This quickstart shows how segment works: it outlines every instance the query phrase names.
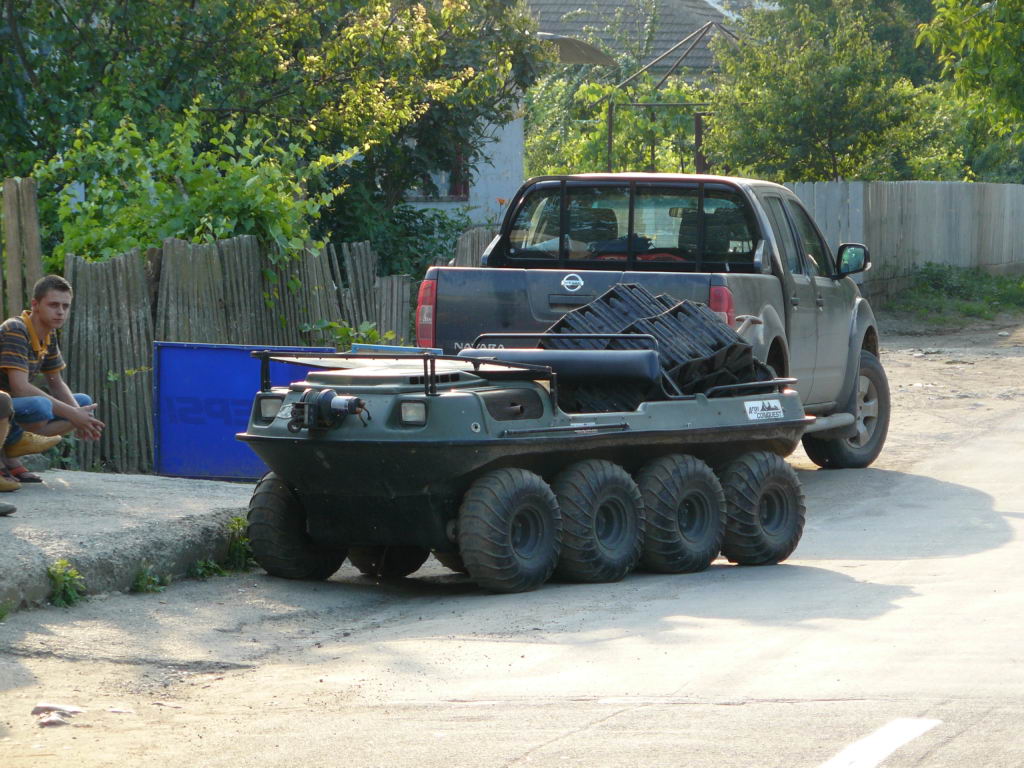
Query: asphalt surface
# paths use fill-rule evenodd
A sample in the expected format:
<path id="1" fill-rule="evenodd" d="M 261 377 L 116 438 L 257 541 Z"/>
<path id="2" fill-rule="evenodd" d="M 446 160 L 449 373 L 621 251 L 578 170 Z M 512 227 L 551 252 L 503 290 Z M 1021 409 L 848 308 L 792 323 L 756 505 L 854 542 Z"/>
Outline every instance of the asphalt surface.
<path id="1" fill-rule="evenodd" d="M 222 559 L 228 546 L 228 520 L 244 513 L 253 485 L 137 475 L 123 475 L 57 470 L 39 471 L 43 484 L 25 484 L 15 492 L 0 494 L 0 500 L 17 505 L 16 513 L 0 519 L 0 605 L 9 610 L 46 603 L 52 589 L 47 568 L 60 559 L 66 559 L 83 575 L 89 594 L 128 590 L 140 569 L 151 566 L 154 574 L 182 577 L 197 560 Z"/>

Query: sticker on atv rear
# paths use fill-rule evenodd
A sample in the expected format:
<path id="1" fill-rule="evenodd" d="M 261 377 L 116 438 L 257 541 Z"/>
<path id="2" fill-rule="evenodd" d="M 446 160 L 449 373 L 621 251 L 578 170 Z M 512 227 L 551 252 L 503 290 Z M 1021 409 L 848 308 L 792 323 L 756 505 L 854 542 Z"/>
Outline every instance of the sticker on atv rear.
<path id="1" fill-rule="evenodd" d="M 748 420 L 756 421 L 782 419 L 784 414 L 780 401 L 775 399 L 766 399 L 768 400 L 748 401 L 744 401 Z"/>

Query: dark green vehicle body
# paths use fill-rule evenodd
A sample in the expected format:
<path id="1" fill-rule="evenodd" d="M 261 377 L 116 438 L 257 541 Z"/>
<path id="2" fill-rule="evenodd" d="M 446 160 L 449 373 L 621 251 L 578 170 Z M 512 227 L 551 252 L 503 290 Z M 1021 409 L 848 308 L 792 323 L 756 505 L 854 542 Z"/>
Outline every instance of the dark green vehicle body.
<path id="1" fill-rule="evenodd" d="M 247 430 L 236 437 L 249 445 L 302 503 L 309 537 L 324 547 L 399 545 L 449 551 L 456 549 L 455 527 L 461 498 L 476 479 L 495 469 L 511 467 L 527 470 L 547 479 L 571 463 L 586 459 L 605 459 L 632 472 L 659 456 L 688 453 L 716 467 L 745 452 L 769 450 L 784 456 L 795 447 L 809 422 L 790 379 L 643 403 L 633 412 L 565 413 L 557 405 L 558 376 L 548 368 L 451 357 L 413 356 L 385 359 L 363 355 L 315 362 L 321 365 L 355 365 L 359 367 L 310 370 L 306 378 L 285 388 L 264 388 L 257 396 Z M 327 407 L 336 398 L 338 404 L 361 401 L 361 412 L 342 414 Z M 614 355 L 605 354 L 602 364 L 614 376 Z"/>

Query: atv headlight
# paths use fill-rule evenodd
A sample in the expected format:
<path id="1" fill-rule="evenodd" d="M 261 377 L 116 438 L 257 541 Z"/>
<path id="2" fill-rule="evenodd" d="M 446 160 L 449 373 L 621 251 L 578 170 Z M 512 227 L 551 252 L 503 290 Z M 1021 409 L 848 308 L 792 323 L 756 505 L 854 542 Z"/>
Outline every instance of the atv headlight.
<path id="1" fill-rule="evenodd" d="M 411 426 L 421 426 L 425 425 L 427 412 L 426 403 L 422 401 L 405 401 L 400 404 L 400 420 L 401 424 Z"/>
<path id="2" fill-rule="evenodd" d="M 275 418 L 280 409 L 284 399 L 284 396 L 268 396 L 262 395 L 257 397 L 256 411 L 258 421 L 269 423 Z"/>

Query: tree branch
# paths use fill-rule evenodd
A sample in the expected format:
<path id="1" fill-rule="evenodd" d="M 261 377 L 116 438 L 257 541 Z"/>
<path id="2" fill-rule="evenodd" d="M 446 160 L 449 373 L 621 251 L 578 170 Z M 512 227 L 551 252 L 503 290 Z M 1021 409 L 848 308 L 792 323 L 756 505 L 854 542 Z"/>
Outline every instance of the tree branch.
<path id="1" fill-rule="evenodd" d="M 15 13 L 13 0 L 6 0 L 5 8 L 8 24 L 11 31 L 12 42 L 17 56 L 21 64 L 27 78 L 34 88 L 39 88 L 39 83 L 38 78 L 28 59 L 20 37 Z"/>

